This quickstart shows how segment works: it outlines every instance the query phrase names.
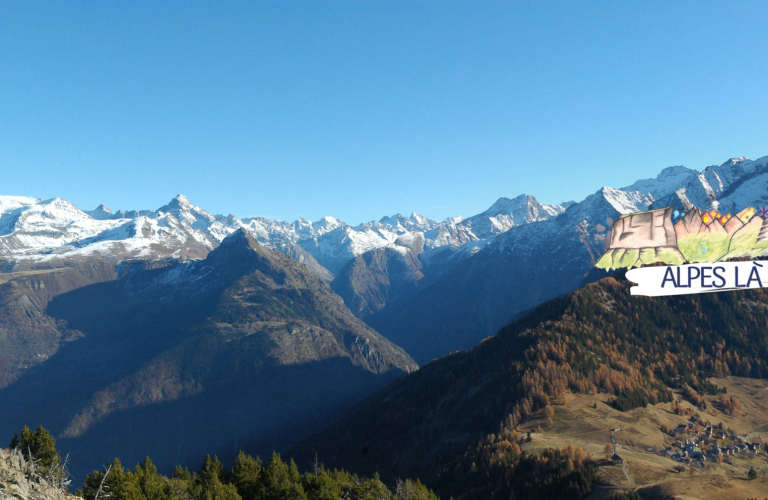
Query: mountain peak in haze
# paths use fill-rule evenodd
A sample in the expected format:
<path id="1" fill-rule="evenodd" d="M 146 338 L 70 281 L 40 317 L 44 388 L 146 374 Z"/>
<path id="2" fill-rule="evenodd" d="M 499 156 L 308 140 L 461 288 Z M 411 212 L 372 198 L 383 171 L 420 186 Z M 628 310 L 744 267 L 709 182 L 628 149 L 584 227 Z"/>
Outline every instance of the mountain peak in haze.
<path id="1" fill-rule="evenodd" d="M 513 198 L 501 197 L 490 207 L 480 215 L 495 216 L 504 213 L 510 213 L 515 209 L 517 209 L 525 205 L 538 202 L 533 196 L 523 193 Z"/>
<path id="2" fill-rule="evenodd" d="M 188 210 L 192 209 L 197 208 L 185 195 L 181 194 L 177 194 L 169 203 L 157 210 L 160 211 L 169 212 L 180 209 L 184 209 Z"/>
<path id="3" fill-rule="evenodd" d="M 85 212 L 93 218 L 99 220 L 105 220 L 113 218 L 115 215 L 106 205 L 100 204 L 96 209 Z"/>

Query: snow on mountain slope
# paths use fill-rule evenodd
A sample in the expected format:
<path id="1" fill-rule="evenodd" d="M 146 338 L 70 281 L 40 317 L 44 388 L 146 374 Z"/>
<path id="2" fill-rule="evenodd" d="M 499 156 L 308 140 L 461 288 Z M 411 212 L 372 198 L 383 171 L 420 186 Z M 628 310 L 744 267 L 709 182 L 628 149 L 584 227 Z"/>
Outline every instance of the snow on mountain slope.
<path id="1" fill-rule="evenodd" d="M 471 231 L 477 240 L 485 240 L 507 231 L 513 226 L 533 222 L 549 219 L 563 213 L 566 209 L 561 205 L 549 205 L 541 204 L 532 196 L 524 194 L 513 199 L 501 198 L 494 203 L 489 209 L 482 213 L 464 220 L 458 223 Z"/>
<path id="2" fill-rule="evenodd" d="M 428 268 L 444 272 L 477 253 L 511 228 L 561 217 L 579 206 L 572 202 L 556 205 L 541 204 L 530 195 L 498 199 L 488 210 L 468 218 L 457 217 L 438 222 L 415 213 L 408 216 L 397 214 L 353 226 L 331 216 L 313 222 L 302 218 L 292 223 L 258 217 L 239 219 L 233 216 L 214 215 L 201 208 L 182 195 L 156 210 L 113 212 L 103 204 L 87 213 L 61 198 L 45 200 L 30 197 L 0 196 L 0 259 L 8 263 L 53 263 L 72 258 L 82 259 L 92 255 L 119 260 L 128 258 L 157 259 L 172 257 L 182 259 L 202 258 L 228 235 L 242 227 L 262 244 L 287 254 L 305 263 L 328 281 L 350 260 L 369 251 L 384 248 L 410 252 Z M 680 166 L 666 168 L 656 178 L 640 180 L 623 189 L 603 188 L 601 196 L 618 213 L 628 213 L 640 207 L 674 206 L 681 211 L 693 205 L 703 208 L 716 207 L 725 212 L 753 204 L 768 204 L 768 161 L 768 157 L 754 161 L 736 157 L 719 166 L 711 166 L 700 172 Z"/>
<path id="3" fill-rule="evenodd" d="M 32 205 L 42 200 L 37 198 L 18 196 L 0 196 L 0 216 L 5 213 L 12 210 L 26 206 Z"/>
<path id="4" fill-rule="evenodd" d="M 408 217 L 398 214 L 352 227 L 342 226 L 316 238 L 299 241 L 301 245 L 334 273 L 338 272 L 344 264 L 356 256 L 378 248 L 405 248 L 417 255 L 426 265 L 441 266 L 447 264 L 451 266 L 470 256 L 497 236 L 514 226 L 549 219 L 565 211 L 568 205 L 542 205 L 532 196 L 522 195 L 512 199 L 500 198 L 486 211 L 470 218 L 456 217 L 437 222 L 415 213 Z M 464 252 L 454 253 L 465 245 L 471 243 L 471 248 Z"/>
<path id="5" fill-rule="evenodd" d="M 668 196 L 672 194 L 681 187 L 685 185 L 698 175 L 698 171 L 682 166 L 674 166 L 663 169 L 656 178 L 645 179 L 639 180 L 627 187 L 621 188 L 622 191 L 637 191 L 647 195 L 651 195 L 655 199 L 659 199 Z"/>
<path id="6" fill-rule="evenodd" d="M 168 204 L 158 209 L 157 212 L 172 214 L 184 227 L 188 228 L 193 236 L 200 244 L 212 248 L 219 242 L 242 225 L 234 216 L 225 217 L 220 215 L 214 216 L 201 208 L 194 205 L 183 195 L 179 194 Z"/>
<path id="7" fill-rule="evenodd" d="M 59 198 L 48 200 L 34 200 L 34 203 L 18 206 L 0 214 L 0 256 L 36 255 L 41 251 L 48 252 L 82 239 L 95 236 L 101 232 L 111 229 L 119 225 L 120 221 L 98 221 L 69 202 Z"/>
<path id="8" fill-rule="evenodd" d="M 116 218 L 114 213 L 104 204 L 100 204 L 96 209 L 85 212 L 93 218 L 99 220 L 105 220 L 109 219 Z M 122 217 L 116 217 L 119 218 L 124 218 Z"/>
<path id="9" fill-rule="evenodd" d="M 653 208 L 672 206 L 680 212 L 686 211 L 694 206 L 703 209 L 716 209 L 725 213 L 730 212 L 735 213 L 743 208 L 768 202 L 768 193 L 766 189 L 768 181 L 768 156 L 753 161 L 743 157 L 729 159 L 723 165 L 706 167 L 702 172 L 696 172 L 673 192 L 663 196 L 655 195 L 656 201 Z"/>
<path id="10" fill-rule="evenodd" d="M 681 206 L 684 199 L 701 208 L 717 207 L 733 213 L 746 207 L 768 204 L 768 157 L 753 161 L 739 157 L 700 172 L 680 167 L 666 168 L 657 178 L 641 180 L 624 189 L 605 187 L 578 203 L 571 205 L 561 215 L 541 221 L 514 226 L 479 249 L 466 244 L 461 251 L 473 254 L 412 296 L 407 303 L 398 303 L 394 308 L 385 308 L 368 320 L 373 327 L 406 350 L 419 362 L 425 362 L 453 351 L 470 347 L 491 334 L 517 314 L 552 298 L 579 288 L 602 254 L 613 223 L 619 215 L 672 205 Z M 420 258 L 424 263 L 426 251 Z"/>
<path id="11" fill-rule="evenodd" d="M 647 210 L 653 202 L 654 198 L 637 191 L 625 191 L 603 186 L 601 193 L 606 202 L 610 204 L 618 213 L 624 214 Z"/>
<path id="12" fill-rule="evenodd" d="M 156 210 L 113 212 L 103 204 L 86 213 L 64 199 L 45 200 L 8 196 L 0 198 L 0 259 L 13 263 L 56 265 L 66 260 L 94 257 L 114 259 L 162 259 L 170 257 L 184 260 L 202 258 L 228 235 L 242 227 L 263 245 L 283 252 L 306 264 L 328 281 L 351 259 L 375 249 L 388 248 L 422 257 L 427 265 L 450 267 L 471 256 L 499 235 L 513 226 L 547 219 L 562 213 L 567 205 L 541 205 L 531 196 L 523 195 L 513 199 L 501 198 L 483 213 L 470 218 L 454 217 L 438 222 L 415 213 L 407 217 L 399 214 L 352 226 L 336 218 L 326 217 L 316 222 L 300 219 L 292 223 L 256 217 L 239 220 L 233 216 L 214 215 L 195 205 L 182 194 Z"/>

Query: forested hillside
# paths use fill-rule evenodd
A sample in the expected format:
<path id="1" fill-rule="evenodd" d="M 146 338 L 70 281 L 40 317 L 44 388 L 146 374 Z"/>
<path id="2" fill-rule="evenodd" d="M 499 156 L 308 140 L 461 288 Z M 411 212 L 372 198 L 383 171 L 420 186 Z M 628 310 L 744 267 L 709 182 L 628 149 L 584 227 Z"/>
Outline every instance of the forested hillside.
<path id="1" fill-rule="evenodd" d="M 506 498 L 532 477 L 540 477 L 542 468 L 528 464 L 533 458 L 519 454 L 517 425 L 533 417 L 552 416 L 553 407 L 563 403 L 570 393 L 608 393 L 612 405 L 621 410 L 672 399 L 671 388 L 683 389 L 695 401 L 698 394 L 718 390 L 706 378 L 731 374 L 759 378 L 768 378 L 768 292 L 761 290 L 660 298 L 631 297 L 629 282 L 619 276 L 603 279 L 569 295 L 545 303 L 468 352 L 457 353 L 423 366 L 419 371 L 402 378 L 352 410 L 332 426 L 298 447 L 293 455 L 301 460 L 317 451 L 329 463 L 363 473 L 378 471 L 385 477 L 402 475 L 420 477 L 440 494 L 463 498 Z M 578 468 L 588 462 L 579 450 L 560 451 L 565 471 L 580 471 L 580 476 L 564 481 L 576 490 L 589 475 L 588 468 Z M 539 472 L 531 477 L 529 466 Z M 498 485 L 490 495 L 490 484 Z M 558 463 L 557 457 L 545 463 Z"/>

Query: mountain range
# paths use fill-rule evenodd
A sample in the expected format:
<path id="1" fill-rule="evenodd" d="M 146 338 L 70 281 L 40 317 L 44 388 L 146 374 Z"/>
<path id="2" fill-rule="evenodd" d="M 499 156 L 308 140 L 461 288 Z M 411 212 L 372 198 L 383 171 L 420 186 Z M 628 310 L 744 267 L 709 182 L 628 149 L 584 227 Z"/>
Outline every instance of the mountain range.
<path id="1" fill-rule="evenodd" d="M 407 218 L 400 214 L 353 226 L 330 216 L 314 222 L 302 218 L 292 223 L 258 217 L 239 219 L 234 216 L 213 215 L 193 204 L 180 194 L 158 210 L 120 211 L 113 213 L 104 205 L 85 212 L 62 198 L 46 200 L 26 197 L 0 196 L 0 256 L 8 271 L 57 266 L 64 262 L 93 258 L 158 260 L 164 258 L 187 260 L 203 257 L 228 235 L 242 227 L 265 247 L 279 250 L 306 264 L 328 282 L 351 259 L 368 251 L 380 248 L 390 248 L 422 255 L 426 262 L 440 261 L 468 242 L 478 247 L 513 226 L 554 217 L 564 211 L 567 205 L 541 205 L 531 196 L 521 196 L 512 200 L 501 198 L 487 211 L 466 219 L 459 217 L 437 222 L 414 213 Z"/>
<path id="2" fill-rule="evenodd" d="M 0 431 L 10 435 L 22 425 L 44 423 L 71 452 L 76 472 L 94 465 L 78 462 L 87 450 L 103 462 L 117 451 L 128 460 L 138 460 L 148 453 L 163 467 L 189 462 L 210 451 L 226 458 L 242 447 L 254 452 L 286 447 L 322 429 L 357 402 L 401 376 L 453 351 L 470 349 L 529 310 L 607 275 L 592 268 L 604 252 L 613 222 L 623 214 L 672 206 L 684 211 L 688 205 L 721 210 L 766 203 L 768 157 L 753 161 L 739 157 L 701 171 L 671 166 L 656 176 L 620 189 L 604 187 L 582 201 L 545 206 L 529 195 L 500 199 L 481 214 L 435 222 L 417 214 L 392 216 L 353 226 L 329 216 L 316 222 L 300 219 L 292 223 L 210 214 L 180 195 L 158 209 L 112 213 L 105 205 L 85 212 L 66 200 L 0 196 L 0 399 L 12 417 L 0 421 Z M 175 429 L 159 436 L 153 429 Z"/>
<path id="3" fill-rule="evenodd" d="M 297 260 L 262 246 L 242 228 L 224 238 L 204 259 L 166 265 L 153 269 L 134 267 L 118 279 L 104 280 L 98 272 L 92 284 L 62 288 L 60 284 L 81 273 L 58 274 L 54 271 L 19 273 L 1 285 L 3 349 L 7 373 L 0 395 L 0 435 L 11 435 L 27 423 L 42 424 L 56 434 L 70 455 L 70 469 L 79 476 L 114 457 L 115 449 L 126 459 L 137 462 L 148 454 L 165 470 L 179 463 L 190 464 L 213 449 L 223 458 L 232 459 L 240 448 L 259 450 L 263 454 L 320 430 L 350 405 L 398 377 L 419 368 L 407 354 L 352 315 L 329 285 Z"/>
<path id="4" fill-rule="evenodd" d="M 687 199 L 701 208 L 760 205 L 768 192 L 768 156 L 754 161 L 741 158 L 730 160 L 719 166 L 709 167 L 702 172 L 682 167 L 668 167 L 655 178 L 642 180 L 620 189 L 604 187 L 580 202 L 572 204 L 559 216 L 531 224 L 515 226 L 495 238 L 470 258 L 462 261 L 410 297 L 407 302 L 383 308 L 375 315 L 365 318 L 369 324 L 409 352 L 417 362 L 423 363 L 457 350 L 469 348 L 495 332 L 515 316 L 547 300 L 577 289 L 603 254 L 612 224 L 620 215 L 678 204 Z M 707 179 L 720 179 L 714 187 Z"/>

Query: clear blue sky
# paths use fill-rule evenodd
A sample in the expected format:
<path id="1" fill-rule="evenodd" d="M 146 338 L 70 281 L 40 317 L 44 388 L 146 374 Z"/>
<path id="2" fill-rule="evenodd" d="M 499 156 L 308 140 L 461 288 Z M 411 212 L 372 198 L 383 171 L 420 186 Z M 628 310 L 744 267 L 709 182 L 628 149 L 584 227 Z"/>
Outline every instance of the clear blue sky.
<path id="1" fill-rule="evenodd" d="M 588 1 L 462 2 L 237 2 L 68 2 L 0 1 L 0 165 L 2 194 L 67 198 L 86 210 L 102 202 L 115 209 L 158 208 L 180 191 L 211 212 L 241 216 L 260 215 L 287 220 L 333 215 L 353 223 L 414 210 L 436 219 L 480 212 L 501 196 L 531 193 L 545 203 L 581 199 L 603 185 L 622 186 L 678 163 L 699 169 L 737 155 L 768 156 L 768 2 L 606 2 Z"/>

